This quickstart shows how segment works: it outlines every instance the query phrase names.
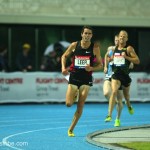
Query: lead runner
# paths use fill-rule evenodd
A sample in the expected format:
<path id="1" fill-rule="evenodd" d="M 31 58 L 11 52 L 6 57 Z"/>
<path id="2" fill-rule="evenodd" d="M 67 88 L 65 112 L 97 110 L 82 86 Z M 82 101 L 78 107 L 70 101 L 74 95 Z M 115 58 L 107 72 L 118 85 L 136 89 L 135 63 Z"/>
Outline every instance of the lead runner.
<path id="1" fill-rule="evenodd" d="M 103 68 L 101 56 L 100 52 L 100 48 L 97 44 L 92 42 L 91 40 L 93 36 L 93 31 L 92 27 L 88 26 L 83 26 L 82 30 L 81 31 L 81 39 L 82 40 L 71 43 L 67 50 L 65 52 L 62 56 L 61 60 L 62 66 L 62 74 L 66 76 L 67 74 L 68 76 L 68 70 L 66 66 L 66 62 L 70 55 L 72 55 L 72 63 L 70 66 L 70 73 L 67 91 L 66 94 L 66 104 L 67 108 L 72 106 L 74 102 L 74 98 L 76 95 L 77 89 L 79 92 L 78 100 L 77 104 L 77 108 L 72 120 L 72 122 L 68 130 L 68 136 L 70 137 L 74 137 L 75 135 L 73 131 L 78 121 L 82 114 L 83 108 L 87 97 L 91 86 L 93 85 L 93 81 L 92 76 L 93 71 L 97 71 Z M 96 59 L 96 62 L 94 62 L 94 59 Z"/>

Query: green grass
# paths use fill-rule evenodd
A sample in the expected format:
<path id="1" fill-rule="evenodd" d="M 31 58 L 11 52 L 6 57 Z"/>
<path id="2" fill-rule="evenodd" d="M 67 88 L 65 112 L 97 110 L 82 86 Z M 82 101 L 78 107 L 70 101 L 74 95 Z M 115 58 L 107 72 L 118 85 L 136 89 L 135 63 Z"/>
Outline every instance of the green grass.
<path id="1" fill-rule="evenodd" d="M 150 142 L 132 142 L 130 143 L 117 143 L 117 145 L 127 148 L 137 150 L 150 150 Z"/>

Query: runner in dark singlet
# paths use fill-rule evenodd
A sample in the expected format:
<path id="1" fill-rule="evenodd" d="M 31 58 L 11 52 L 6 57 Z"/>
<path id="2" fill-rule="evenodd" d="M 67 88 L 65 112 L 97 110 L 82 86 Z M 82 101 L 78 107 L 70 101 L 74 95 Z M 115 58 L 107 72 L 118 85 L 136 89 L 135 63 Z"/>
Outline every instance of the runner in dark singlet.
<path id="1" fill-rule="evenodd" d="M 88 95 L 90 88 L 93 84 L 92 76 L 92 72 L 95 71 L 102 69 L 102 62 L 100 53 L 100 49 L 98 45 L 91 42 L 91 39 L 93 35 L 93 31 L 91 27 L 89 26 L 84 26 L 81 32 L 81 37 L 82 37 L 81 41 L 79 41 L 71 43 L 71 44 L 63 55 L 62 58 L 62 74 L 64 75 L 68 75 L 68 69 L 66 68 L 66 64 L 67 58 L 71 55 L 73 56 L 72 63 L 70 67 L 70 74 L 67 91 L 66 94 L 66 106 L 71 107 L 74 102 L 74 98 L 76 94 L 76 91 L 79 90 L 79 98 L 77 104 L 77 109 L 75 113 L 71 124 L 68 130 L 68 136 L 72 137 L 75 136 L 73 132 L 74 129 L 82 113 L 85 101 Z M 93 61 L 96 57 L 96 61 L 93 65 Z"/>
<path id="2" fill-rule="evenodd" d="M 117 95 L 117 92 L 120 86 L 121 85 L 122 85 L 125 98 L 128 101 L 130 101 L 130 97 L 129 93 L 131 81 L 131 79 L 129 75 L 130 71 L 129 70 L 130 61 L 131 62 L 135 64 L 139 64 L 140 62 L 140 61 L 132 46 L 127 46 L 126 43 L 128 39 L 128 35 L 126 31 L 122 30 L 119 34 L 119 43 L 117 47 L 115 49 L 113 56 L 113 60 L 114 64 L 113 65 L 113 70 L 114 74 L 112 75 L 112 79 L 111 83 L 112 87 L 112 90 L 109 102 L 108 115 L 105 120 L 106 121 L 108 122 L 112 120 L 112 112 L 114 107 L 116 95 Z M 119 119 L 115 121 L 119 122 L 117 123 L 120 124 L 120 120 Z"/>

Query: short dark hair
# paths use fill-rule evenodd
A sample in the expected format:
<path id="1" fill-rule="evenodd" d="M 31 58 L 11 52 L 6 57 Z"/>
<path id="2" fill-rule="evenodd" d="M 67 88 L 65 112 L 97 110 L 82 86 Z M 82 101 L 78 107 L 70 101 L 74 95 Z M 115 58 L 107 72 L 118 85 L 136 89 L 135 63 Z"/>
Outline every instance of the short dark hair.
<path id="1" fill-rule="evenodd" d="M 82 27 L 81 33 L 83 33 L 85 28 L 91 30 L 93 34 L 93 28 L 90 26 L 86 25 Z"/>

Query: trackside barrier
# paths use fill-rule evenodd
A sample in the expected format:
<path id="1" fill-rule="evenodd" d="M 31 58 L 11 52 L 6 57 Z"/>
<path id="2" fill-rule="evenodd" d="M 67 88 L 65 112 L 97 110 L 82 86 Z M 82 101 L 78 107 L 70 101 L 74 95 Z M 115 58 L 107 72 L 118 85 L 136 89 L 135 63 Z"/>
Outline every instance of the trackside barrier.
<path id="1" fill-rule="evenodd" d="M 9 73 L 5 73 L 1 72 L 0 75 L 0 103 L 8 103 L 35 102 L 65 102 L 65 97 L 67 86 L 68 83 L 62 74 L 57 72 L 50 73 L 44 72 L 39 72 L 25 73 L 19 72 Z M 142 72 L 138 73 L 131 73 L 132 82 L 131 87 L 130 93 L 131 97 L 131 101 L 140 101 L 144 102 L 146 101 L 150 101 L 150 74 L 144 73 L 145 72 Z M 97 72 L 93 74 L 94 79 L 94 83 L 93 86 L 90 91 L 87 100 L 87 102 L 106 102 L 106 100 L 104 96 L 103 95 L 103 89 L 104 75 L 102 72 L 98 73 Z"/>

